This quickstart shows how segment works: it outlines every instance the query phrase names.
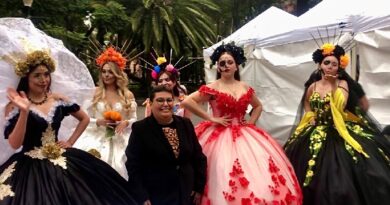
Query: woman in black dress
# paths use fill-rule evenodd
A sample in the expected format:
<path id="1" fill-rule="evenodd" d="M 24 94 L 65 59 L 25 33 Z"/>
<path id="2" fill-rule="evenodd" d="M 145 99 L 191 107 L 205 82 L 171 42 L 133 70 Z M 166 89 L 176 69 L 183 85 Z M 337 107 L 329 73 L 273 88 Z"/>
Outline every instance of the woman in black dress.
<path id="1" fill-rule="evenodd" d="M 344 70 L 349 62 L 344 50 L 341 46 L 327 43 L 313 53 L 313 61 L 318 64 L 318 68 L 305 84 L 305 91 L 303 96 L 300 110 L 304 110 L 304 114 L 285 146 L 286 152 L 294 168 L 303 191 L 304 204 L 311 205 L 340 205 L 349 204 L 358 205 L 377 204 L 390 204 L 390 143 L 380 132 L 373 118 L 369 116 L 359 104 L 360 99 L 365 93 L 350 76 Z"/>
<path id="2" fill-rule="evenodd" d="M 61 95 L 50 92 L 51 74 L 55 69 L 54 60 L 44 51 L 35 51 L 28 55 L 26 61 L 18 63 L 15 69 L 16 74 L 21 77 L 17 90 L 10 88 L 6 91 L 10 102 L 6 108 L 6 122 L 4 135 L 13 149 L 21 149 L 21 151 L 11 156 L 0 168 L 0 204 L 35 204 L 91 204 L 95 205 L 118 204 L 135 204 L 127 189 L 126 181 L 114 170 L 107 164 L 86 152 L 71 147 L 86 127 L 90 118 L 80 109 L 79 105 L 71 102 Z M 67 141 L 58 141 L 58 131 L 61 125 L 61 121 L 70 114 L 80 121 L 76 128 Z"/>

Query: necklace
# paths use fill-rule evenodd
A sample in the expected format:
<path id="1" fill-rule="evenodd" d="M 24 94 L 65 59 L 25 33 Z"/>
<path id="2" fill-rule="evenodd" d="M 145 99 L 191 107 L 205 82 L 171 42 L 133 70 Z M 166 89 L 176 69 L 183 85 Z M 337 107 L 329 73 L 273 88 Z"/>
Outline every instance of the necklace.
<path id="1" fill-rule="evenodd" d="M 45 95 L 43 99 L 43 100 L 37 102 L 33 100 L 28 96 L 27 97 L 30 102 L 35 105 L 41 105 L 46 102 L 48 98 L 47 93 L 45 93 Z"/>

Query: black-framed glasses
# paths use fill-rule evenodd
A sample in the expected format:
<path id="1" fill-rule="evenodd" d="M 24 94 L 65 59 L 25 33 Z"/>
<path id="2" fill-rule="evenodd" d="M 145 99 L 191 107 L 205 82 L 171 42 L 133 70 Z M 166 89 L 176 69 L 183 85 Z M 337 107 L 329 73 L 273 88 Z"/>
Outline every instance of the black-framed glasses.
<path id="1" fill-rule="evenodd" d="M 230 65 L 234 64 L 234 61 L 232 60 L 222 60 L 224 61 L 219 61 L 218 65 L 221 67 L 225 67 L 226 65 Z"/>
<path id="2" fill-rule="evenodd" d="M 173 101 L 173 98 L 156 98 L 155 100 L 159 105 L 163 105 L 165 101 L 166 102 L 168 103 L 166 104 L 170 104 L 173 103 L 174 99 Z"/>

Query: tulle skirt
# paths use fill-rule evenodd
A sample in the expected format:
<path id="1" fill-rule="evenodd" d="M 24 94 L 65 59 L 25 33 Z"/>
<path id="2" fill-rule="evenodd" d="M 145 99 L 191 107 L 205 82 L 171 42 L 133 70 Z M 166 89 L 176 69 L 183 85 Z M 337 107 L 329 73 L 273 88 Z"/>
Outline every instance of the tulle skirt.
<path id="1" fill-rule="evenodd" d="M 348 204 L 359 205 L 380 205 L 390 204 L 390 145 L 388 140 L 367 128 L 363 126 L 355 126 L 355 124 L 349 122 L 347 128 L 350 134 L 363 148 L 363 150 L 370 156 L 368 158 L 353 150 L 338 133 L 336 129 L 332 126 L 322 127 L 310 126 L 305 129 L 290 143 L 286 145 L 286 153 L 294 167 L 299 181 L 303 188 L 304 204 L 311 205 L 344 205 Z M 315 154 L 314 150 L 320 150 Z M 318 141 L 313 143 L 313 139 Z"/>
<path id="2" fill-rule="evenodd" d="M 0 168 L 1 177 L 3 180 L 1 186 L 6 189 L 0 189 L 4 193 L 0 193 L 0 204 L 37 205 L 61 204 L 68 205 L 115 205 L 136 204 L 131 195 L 126 180 L 121 177 L 117 172 L 104 162 L 87 153 L 77 149 L 69 148 L 62 155 L 67 160 L 58 162 L 57 164 L 47 159 L 41 159 L 33 158 L 22 153 L 15 154 L 5 163 Z"/>
<path id="3" fill-rule="evenodd" d="M 301 191 L 293 169 L 282 148 L 264 131 L 252 125 L 231 125 L 227 127 L 213 125 L 211 122 L 205 122 L 200 124 L 195 128 L 208 162 L 207 175 L 207 182 L 205 192 L 202 198 L 202 204 L 214 205 L 253 204 L 301 204 L 302 198 Z"/>
<path id="4" fill-rule="evenodd" d="M 128 178 L 127 169 L 126 171 L 125 163 L 127 159 L 125 154 L 125 150 L 127 146 L 131 132 L 131 129 L 125 129 L 125 132 L 120 135 L 116 134 L 110 138 L 106 136 L 106 127 L 95 127 L 88 127 L 76 142 L 74 146 L 75 147 L 83 150 L 89 152 L 93 149 L 99 153 L 99 158 L 107 163 L 118 172 L 121 176 L 127 180 Z"/>

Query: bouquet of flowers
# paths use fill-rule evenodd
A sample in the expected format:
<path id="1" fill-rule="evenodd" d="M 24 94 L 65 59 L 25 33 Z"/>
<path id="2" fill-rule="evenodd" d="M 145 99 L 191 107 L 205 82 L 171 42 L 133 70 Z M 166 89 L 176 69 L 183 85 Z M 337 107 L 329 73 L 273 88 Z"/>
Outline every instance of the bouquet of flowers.
<path id="1" fill-rule="evenodd" d="M 115 134 L 115 127 L 117 124 L 117 122 L 122 120 L 122 117 L 120 113 L 116 111 L 105 111 L 103 115 L 105 120 L 109 120 L 110 121 L 109 126 L 106 127 L 106 137 L 111 139 Z"/>

